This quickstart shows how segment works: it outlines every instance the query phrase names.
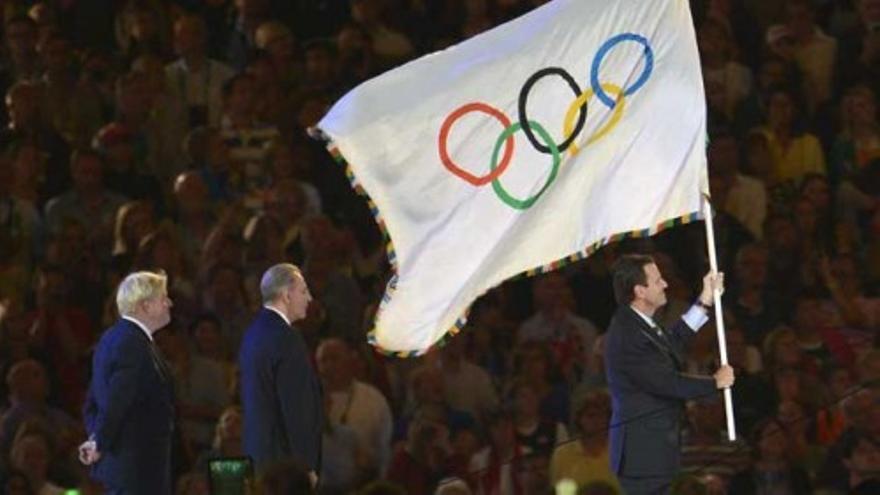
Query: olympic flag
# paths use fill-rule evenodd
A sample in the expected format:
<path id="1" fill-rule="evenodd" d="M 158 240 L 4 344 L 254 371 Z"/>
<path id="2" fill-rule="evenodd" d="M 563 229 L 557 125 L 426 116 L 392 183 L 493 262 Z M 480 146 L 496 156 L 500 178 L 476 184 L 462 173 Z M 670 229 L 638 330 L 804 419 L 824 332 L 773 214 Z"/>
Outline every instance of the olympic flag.
<path id="1" fill-rule="evenodd" d="M 708 190 L 705 162 L 705 105 L 698 53 L 687 0 L 555 0 L 517 19 L 443 51 L 428 55 L 362 84 L 338 101 L 318 125 L 336 156 L 347 163 L 353 185 L 364 192 L 389 239 L 389 255 L 395 271 L 376 317 L 370 340 L 382 350 L 404 356 L 421 354 L 464 325 L 469 307 L 483 293 L 513 276 L 537 274 L 585 257 L 606 243 L 628 236 L 648 236 L 665 227 L 699 218 L 702 192 Z"/>

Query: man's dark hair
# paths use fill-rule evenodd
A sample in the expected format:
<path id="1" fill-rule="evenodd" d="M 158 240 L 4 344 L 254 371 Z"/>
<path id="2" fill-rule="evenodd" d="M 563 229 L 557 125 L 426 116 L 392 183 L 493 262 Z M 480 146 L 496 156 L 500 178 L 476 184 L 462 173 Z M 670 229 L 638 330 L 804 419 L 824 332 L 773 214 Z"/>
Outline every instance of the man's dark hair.
<path id="1" fill-rule="evenodd" d="M 613 287 L 615 299 L 619 305 L 628 305 L 634 300 L 634 288 L 638 285 L 647 285 L 647 279 L 644 268 L 645 266 L 656 263 L 650 255 L 639 255 L 633 254 L 620 257 L 614 264 L 612 268 Z"/>

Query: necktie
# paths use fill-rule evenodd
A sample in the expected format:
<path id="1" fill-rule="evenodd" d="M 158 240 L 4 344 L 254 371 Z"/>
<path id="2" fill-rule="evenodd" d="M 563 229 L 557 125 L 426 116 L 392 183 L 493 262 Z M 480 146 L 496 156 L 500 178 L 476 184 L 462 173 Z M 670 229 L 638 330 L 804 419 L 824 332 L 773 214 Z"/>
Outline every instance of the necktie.
<path id="1" fill-rule="evenodd" d="M 165 361 L 162 357 L 160 352 L 154 341 L 150 340 L 150 352 L 155 366 L 162 379 L 166 381 L 170 380 L 171 376 L 170 369 Z"/>

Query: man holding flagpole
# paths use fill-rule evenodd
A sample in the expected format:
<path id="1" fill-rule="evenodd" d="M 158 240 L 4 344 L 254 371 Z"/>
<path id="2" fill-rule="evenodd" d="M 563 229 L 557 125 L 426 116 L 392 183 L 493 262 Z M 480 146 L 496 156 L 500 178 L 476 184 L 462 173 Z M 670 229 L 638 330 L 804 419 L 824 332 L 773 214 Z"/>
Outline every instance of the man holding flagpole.
<path id="1" fill-rule="evenodd" d="M 695 399 L 732 386 L 735 380 L 732 367 L 722 365 L 713 376 L 697 376 L 684 373 L 685 359 L 688 344 L 696 333 L 708 320 L 708 311 L 713 303 L 714 293 L 723 291 L 723 273 L 709 273 L 704 277 L 702 290 L 695 304 L 670 329 L 663 329 L 653 319 L 654 313 L 666 303 L 666 283 L 651 256 L 627 255 L 619 259 L 613 268 L 613 289 L 619 306 L 611 322 L 605 338 L 606 372 L 612 399 L 613 411 L 609 435 L 609 453 L 611 465 L 627 495 L 666 494 L 679 468 L 680 422 L 685 400 Z"/>

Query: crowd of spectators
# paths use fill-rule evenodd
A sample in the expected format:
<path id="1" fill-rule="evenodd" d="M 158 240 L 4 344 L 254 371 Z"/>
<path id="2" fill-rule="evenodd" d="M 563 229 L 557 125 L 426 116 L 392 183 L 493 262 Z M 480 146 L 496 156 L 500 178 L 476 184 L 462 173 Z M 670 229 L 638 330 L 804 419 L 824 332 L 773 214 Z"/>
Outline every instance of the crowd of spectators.
<path id="1" fill-rule="evenodd" d="M 621 252 L 652 252 L 668 283 L 669 302 L 659 320 L 668 322 L 690 304 L 707 263 L 702 224 L 691 224 L 645 240 L 608 246 L 584 261 L 542 276 L 508 282 L 478 300 L 465 331 L 422 358 L 402 360 L 381 356 L 366 343 L 366 333 L 390 272 L 382 238 L 363 200 L 351 190 L 343 170 L 306 132 L 346 90 L 394 66 L 466 39 L 546 3 L 536 0 L 5 0 L 2 6 L 0 149 L 0 324 L 0 493 L 45 495 L 71 488 L 100 493 L 76 458 L 76 446 L 84 440 L 81 412 L 93 345 L 116 316 L 112 297 L 121 275 L 142 268 L 167 272 L 174 320 L 156 339 L 174 372 L 178 418 L 173 457 L 177 494 L 208 494 L 208 461 L 241 455 L 241 410 L 237 402 L 235 359 L 242 332 L 259 306 L 259 275 L 282 260 L 301 266 L 315 298 L 301 326 L 324 386 L 326 416 L 320 494 L 550 494 L 556 481 L 573 478 L 583 495 L 620 493 L 605 450 L 611 402 L 604 385 L 602 336 L 614 307 L 608 267 Z M 733 392 L 739 440 L 727 442 L 721 397 L 689 402 L 683 441 L 683 471 L 676 494 L 880 494 L 880 128 L 876 102 L 880 84 L 880 0 L 691 0 L 709 109 L 709 169 L 721 269 L 728 273 L 725 299 L 728 354 L 738 376 Z M 711 372 L 718 363 L 716 332 L 704 328 L 687 362 L 691 372 Z M 267 493 L 293 492 L 299 480 L 281 467 L 265 474 Z"/>

